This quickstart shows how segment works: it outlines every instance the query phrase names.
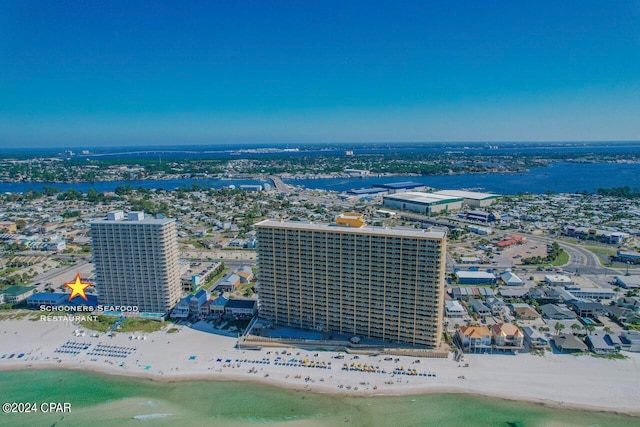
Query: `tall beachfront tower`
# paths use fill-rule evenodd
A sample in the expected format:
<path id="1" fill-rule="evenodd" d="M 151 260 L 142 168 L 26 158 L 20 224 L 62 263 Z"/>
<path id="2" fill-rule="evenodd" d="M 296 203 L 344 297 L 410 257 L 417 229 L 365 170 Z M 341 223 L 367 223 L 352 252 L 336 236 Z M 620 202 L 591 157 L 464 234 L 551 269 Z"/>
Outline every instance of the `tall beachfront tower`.
<path id="1" fill-rule="evenodd" d="M 142 212 L 131 212 L 126 217 L 122 211 L 110 212 L 106 219 L 91 222 L 91 238 L 99 304 L 137 306 L 140 312 L 159 313 L 166 313 L 175 305 L 181 294 L 181 286 L 179 272 L 177 233 L 175 219 L 146 219 Z"/>
<path id="2" fill-rule="evenodd" d="M 418 230 L 391 229 L 364 227 L 344 227 L 295 222 L 282 222 L 266 220 L 257 224 L 259 278 L 260 316 L 275 323 L 298 327 L 380 339 L 430 348 L 437 348 L 441 341 L 444 286 L 446 237 L 444 232 L 425 232 Z"/>

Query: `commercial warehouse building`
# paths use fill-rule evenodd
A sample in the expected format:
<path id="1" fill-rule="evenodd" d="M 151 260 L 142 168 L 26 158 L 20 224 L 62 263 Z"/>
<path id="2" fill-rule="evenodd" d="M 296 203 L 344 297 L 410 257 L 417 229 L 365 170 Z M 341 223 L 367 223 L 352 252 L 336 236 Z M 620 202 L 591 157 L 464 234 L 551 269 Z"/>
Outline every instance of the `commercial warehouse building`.
<path id="1" fill-rule="evenodd" d="M 404 192 L 404 193 L 389 195 L 383 197 L 383 205 L 387 207 L 402 210 L 406 210 L 427 215 L 444 211 L 457 210 L 462 208 L 463 199 L 449 196 L 436 195 L 432 193 L 412 192 Z"/>
<path id="2" fill-rule="evenodd" d="M 483 284 L 492 285 L 496 283 L 496 276 L 492 273 L 480 271 L 458 271 L 454 274 L 456 274 L 458 280 L 458 284 L 463 285 L 479 285 Z"/>
<path id="3" fill-rule="evenodd" d="M 461 190 L 441 190 L 432 194 L 458 198 L 462 198 L 465 204 L 470 207 L 484 207 L 489 206 L 495 202 L 501 196 L 497 194 L 487 193 L 474 192 Z"/>
<path id="4" fill-rule="evenodd" d="M 278 324 L 378 339 L 432 348 L 439 347 L 442 333 L 446 239 L 444 233 L 365 227 L 344 227 L 293 222 L 282 222 L 268 220 L 255 224 L 260 244 L 258 248 L 260 317 Z"/>

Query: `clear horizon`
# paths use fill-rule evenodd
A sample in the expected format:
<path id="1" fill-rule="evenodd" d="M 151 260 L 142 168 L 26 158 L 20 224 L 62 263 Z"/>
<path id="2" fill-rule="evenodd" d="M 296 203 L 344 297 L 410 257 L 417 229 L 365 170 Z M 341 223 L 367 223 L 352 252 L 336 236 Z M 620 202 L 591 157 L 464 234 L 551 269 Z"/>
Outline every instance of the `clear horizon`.
<path id="1" fill-rule="evenodd" d="M 411 143 L 416 141 L 509 143 L 515 141 L 552 142 L 640 141 L 640 26 L 640 2 L 608 4 L 592 1 L 542 2 L 530 4 L 464 2 L 453 7 L 436 2 L 404 2 L 399 6 L 383 2 L 310 2 L 269 6 L 260 1 L 177 4 L 169 1 L 141 2 L 126 6 L 107 3 L 9 1 L 0 13 L 0 145 L 23 148 L 253 144 Z"/>

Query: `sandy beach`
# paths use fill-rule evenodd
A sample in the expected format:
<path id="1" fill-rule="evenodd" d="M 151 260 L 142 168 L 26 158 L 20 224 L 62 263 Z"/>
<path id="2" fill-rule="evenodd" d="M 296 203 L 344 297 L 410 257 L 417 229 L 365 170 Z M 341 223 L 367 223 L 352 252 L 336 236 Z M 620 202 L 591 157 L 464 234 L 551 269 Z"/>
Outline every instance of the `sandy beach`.
<path id="1" fill-rule="evenodd" d="M 530 401 L 555 406 L 640 415 L 640 354 L 626 352 L 627 360 L 608 360 L 586 356 L 554 355 L 536 356 L 528 354 L 512 355 L 465 355 L 462 363 L 450 359 L 436 359 L 381 355 L 375 356 L 356 356 L 342 353 L 345 359 L 336 359 L 339 353 L 301 349 L 264 348 L 260 351 L 235 349 L 236 339 L 212 334 L 183 327 L 176 333 L 157 332 L 152 334 L 120 333 L 111 338 L 104 334 L 92 338 L 93 331 L 85 331 L 84 337 L 75 333 L 81 327 L 67 322 L 49 322 L 24 320 L 0 320 L 0 370 L 39 369 L 77 369 L 117 375 L 126 375 L 162 381 L 202 380 L 239 381 L 252 381 L 300 390 L 345 395 L 405 395 L 435 393 L 468 393 L 514 400 Z"/>

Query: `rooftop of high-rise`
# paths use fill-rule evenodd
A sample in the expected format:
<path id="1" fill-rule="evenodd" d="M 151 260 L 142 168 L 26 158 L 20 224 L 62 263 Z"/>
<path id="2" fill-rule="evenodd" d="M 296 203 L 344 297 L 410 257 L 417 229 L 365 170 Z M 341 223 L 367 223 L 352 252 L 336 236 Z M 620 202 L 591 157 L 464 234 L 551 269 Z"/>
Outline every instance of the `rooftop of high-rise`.
<path id="1" fill-rule="evenodd" d="M 272 220 L 264 220 L 254 225 L 257 227 L 267 227 L 285 229 L 294 229 L 314 231 L 320 231 L 345 234 L 364 234 L 394 237 L 413 237 L 429 239 L 442 239 L 446 236 L 444 231 L 427 231 L 427 230 L 375 227 L 367 226 L 356 228 L 306 222 L 288 221 L 284 222 Z"/>

